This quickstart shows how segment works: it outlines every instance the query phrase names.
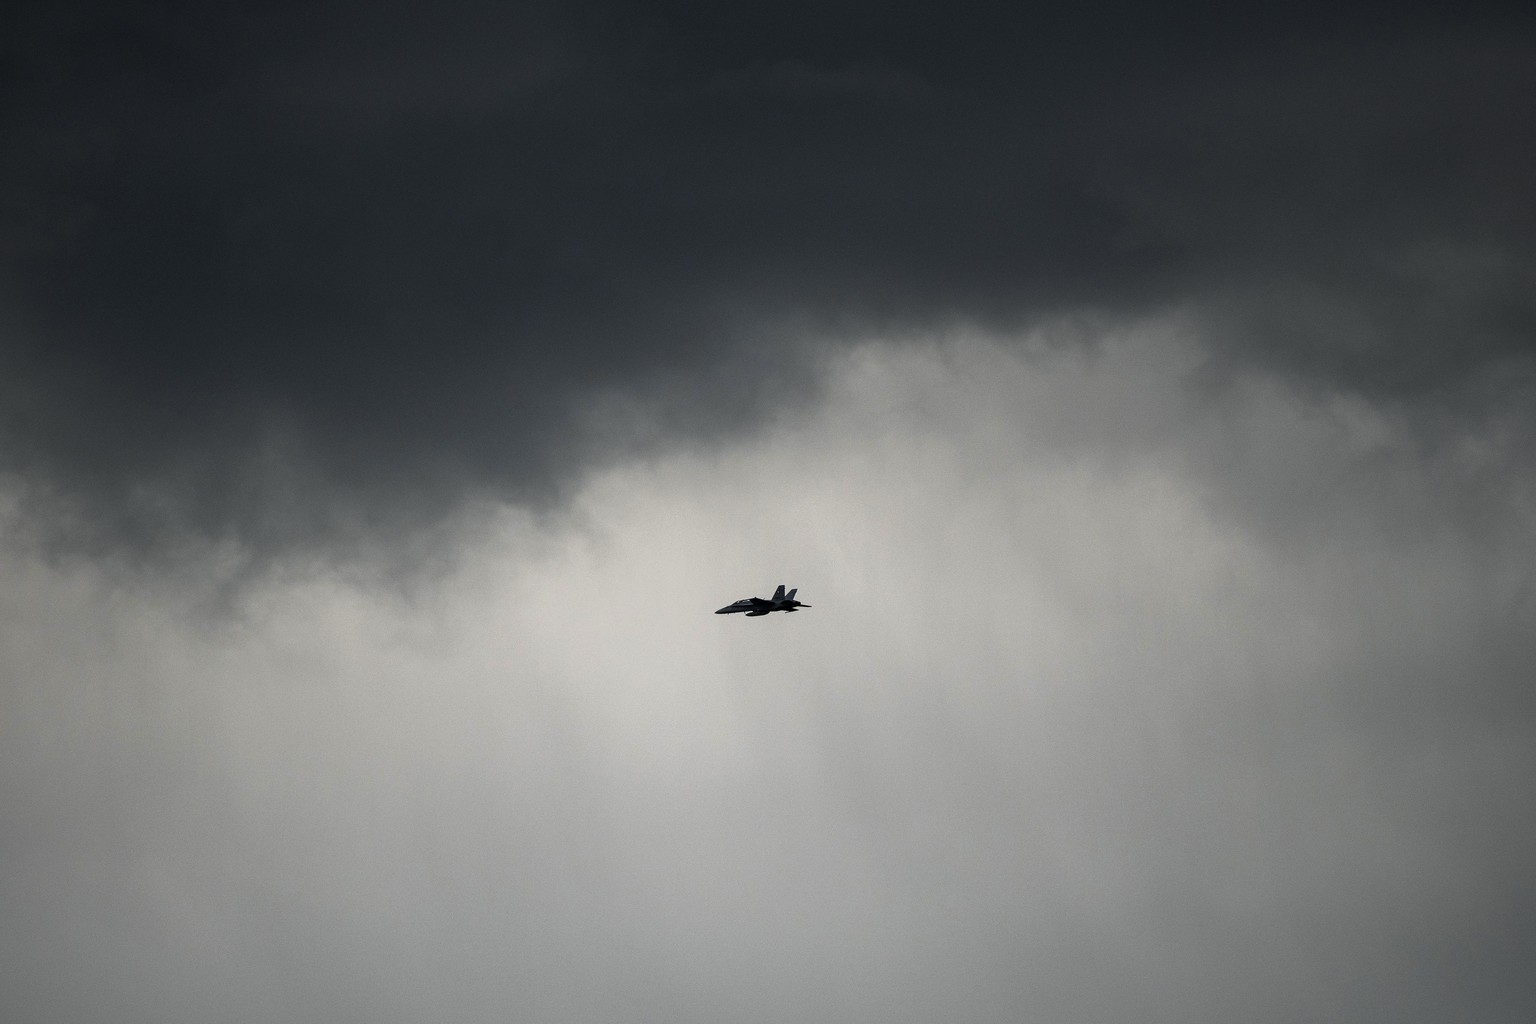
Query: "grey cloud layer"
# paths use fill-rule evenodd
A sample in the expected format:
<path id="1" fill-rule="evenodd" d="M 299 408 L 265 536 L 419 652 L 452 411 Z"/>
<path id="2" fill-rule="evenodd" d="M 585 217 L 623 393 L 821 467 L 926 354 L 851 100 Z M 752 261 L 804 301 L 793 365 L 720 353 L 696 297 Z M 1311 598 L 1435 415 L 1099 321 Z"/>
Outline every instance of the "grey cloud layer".
<path id="1" fill-rule="evenodd" d="M 594 394 L 690 393 L 668 413 L 672 429 L 713 430 L 753 420 L 769 379 L 774 401 L 803 387 L 802 340 L 962 322 L 1008 324 L 1075 309 L 1123 314 L 1193 303 L 1213 318 L 1216 351 L 1388 395 L 1444 391 L 1486 365 L 1529 359 L 1533 262 L 1531 26 L 1515 16 L 1466 12 L 1453 23 L 1399 11 L 1330 12 L 1326 4 L 1237 19 L 1126 5 L 1072 15 L 973 15 L 900 4 L 875 20 L 850 7 L 708 9 L 691 5 L 457 5 L 428 14 L 409 5 L 188 12 L 153 5 L 18 9 L 5 48 L 4 406 L 5 457 L 59 532 L 118 546 L 209 536 L 276 548 L 438 520 L 472 492 L 540 499 L 594 453 L 578 412 Z"/>
<path id="2" fill-rule="evenodd" d="M 1532 1016 L 1533 720 L 1529 673 L 1496 704 L 1477 700 L 1489 638 L 1536 635 L 1536 610 L 1509 582 L 1533 563 L 1529 472 L 1499 509 L 1519 530 L 1468 529 L 1445 514 L 1444 468 L 1416 451 L 1411 430 L 1355 400 L 1323 403 L 1284 385 L 1226 406 L 1188 385 L 1199 352 L 1166 330 L 1023 360 L 1001 344 L 854 349 L 829 373 L 825 405 L 736 446 L 621 467 L 592 480 L 551 530 L 513 512 L 473 561 L 425 599 L 402 600 L 323 579 L 258 582 L 239 620 L 190 625 L 176 587 L 116 590 L 8 557 L 0 603 L 0 793 L 8 912 L 0 921 L 0 1001 L 10 1016 L 159 1021 L 307 1019 L 789 1022 L 1224 1021 L 1519 1021 Z M 812 612 L 748 622 L 708 614 L 749 578 L 783 575 L 816 605 Z M 1285 535 L 1254 514 L 1274 498 L 1253 485 L 1273 478 L 1310 506 L 1307 530 Z"/>

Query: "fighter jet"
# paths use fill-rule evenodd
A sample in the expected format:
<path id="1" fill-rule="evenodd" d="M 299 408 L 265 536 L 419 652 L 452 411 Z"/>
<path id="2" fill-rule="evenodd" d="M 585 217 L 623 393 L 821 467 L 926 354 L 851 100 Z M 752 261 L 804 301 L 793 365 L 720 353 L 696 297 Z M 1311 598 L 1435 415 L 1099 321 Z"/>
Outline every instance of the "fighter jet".
<path id="1" fill-rule="evenodd" d="M 757 597 L 744 598 L 717 610 L 715 614 L 726 614 L 743 612 L 749 617 L 763 616 L 775 611 L 793 612 L 800 608 L 808 608 L 812 606 L 795 600 L 796 589 L 791 589 L 786 593 L 784 584 L 780 584 L 776 590 L 772 599 L 764 599 Z"/>

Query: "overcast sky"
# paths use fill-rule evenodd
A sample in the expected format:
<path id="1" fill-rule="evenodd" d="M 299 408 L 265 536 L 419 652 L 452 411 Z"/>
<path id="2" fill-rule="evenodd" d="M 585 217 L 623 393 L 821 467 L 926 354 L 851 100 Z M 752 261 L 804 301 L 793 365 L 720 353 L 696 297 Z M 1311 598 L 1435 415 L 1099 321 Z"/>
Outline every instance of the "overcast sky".
<path id="1" fill-rule="evenodd" d="M 0 15 L 0 1016 L 9 1021 L 918 1023 L 1528 1022 L 1536 1015 L 1536 30 L 1526 5 L 1288 4 L 1274 11 L 1105 3 L 1039 13 L 950 4 L 386 3 L 10 3 Z M 712 610 L 783 582 L 813 608 L 751 621 Z"/>

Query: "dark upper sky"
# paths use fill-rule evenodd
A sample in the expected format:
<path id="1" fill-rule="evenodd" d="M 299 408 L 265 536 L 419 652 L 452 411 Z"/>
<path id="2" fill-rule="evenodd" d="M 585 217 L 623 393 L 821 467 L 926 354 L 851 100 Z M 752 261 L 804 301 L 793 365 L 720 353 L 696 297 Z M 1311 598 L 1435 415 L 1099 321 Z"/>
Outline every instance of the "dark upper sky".
<path id="1" fill-rule="evenodd" d="M 1006 328 L 1050 316 L 1192 310 L 1218 363 L 1252 361 L 1375 397 L 1486 415 L 1487 380 L 1529 371 L 1536 317 L 1536 30 L 1518 8 L 1303 4 L 1213 13 L 1200 5 L 1097 4 L 1043 12 L 931 4 L 500 3 L 264 5 L 147 3 L 8 4 L 0 32 L 2 467 L 22 479 L 48 540 L 146 551 L 189 536 L 273 549 L 435 521 L 472 492 L 539 501 L 603 446 L 577 427 L 583 405 L 602 393 L 658 400 L 668 431 L 722 430 L 808 386 L 808 343 L 961 324 Z"/>

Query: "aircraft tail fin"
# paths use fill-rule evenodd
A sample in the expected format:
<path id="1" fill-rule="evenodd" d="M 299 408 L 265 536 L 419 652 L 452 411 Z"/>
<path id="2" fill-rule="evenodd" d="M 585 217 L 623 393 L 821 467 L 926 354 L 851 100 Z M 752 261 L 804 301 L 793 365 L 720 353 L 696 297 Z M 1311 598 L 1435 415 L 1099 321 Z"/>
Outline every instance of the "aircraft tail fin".
<path id="1" fill-rule="evenodd" d="M 785 600 L 793 600 L 797 592 L 797 588 L 795 589 L 791 589 L 786 592 L 784 596 Z"/>
<path id="2" fill-rule="evenodd" d="M 776 602 L 782 602 L 785 598 L 785 585 L 779 584 L 773 596 L 772 600 Z"/>

